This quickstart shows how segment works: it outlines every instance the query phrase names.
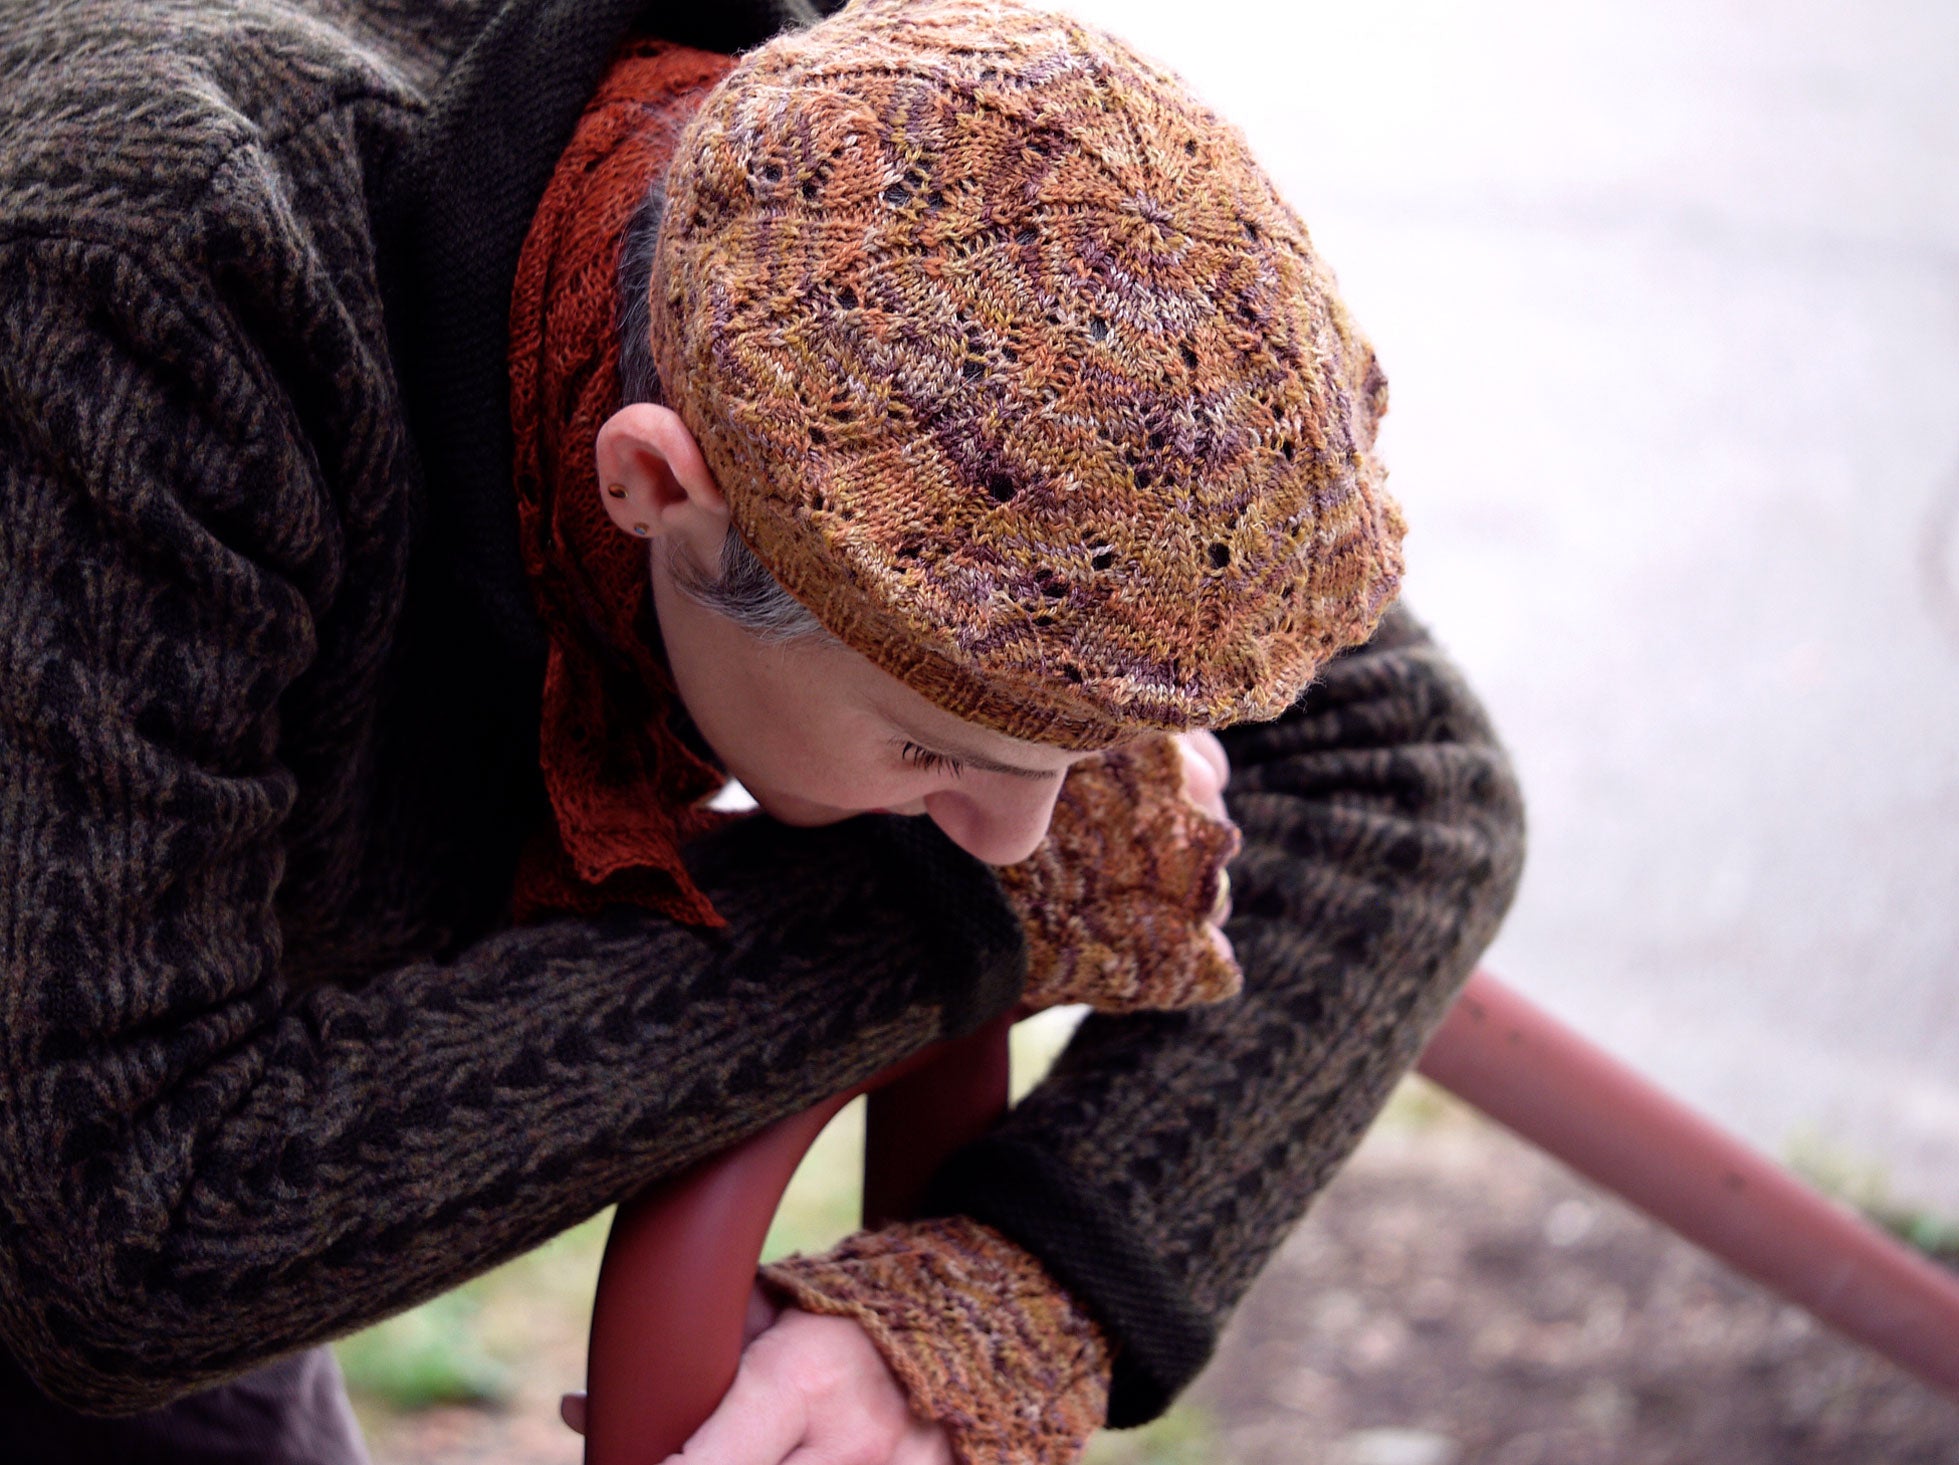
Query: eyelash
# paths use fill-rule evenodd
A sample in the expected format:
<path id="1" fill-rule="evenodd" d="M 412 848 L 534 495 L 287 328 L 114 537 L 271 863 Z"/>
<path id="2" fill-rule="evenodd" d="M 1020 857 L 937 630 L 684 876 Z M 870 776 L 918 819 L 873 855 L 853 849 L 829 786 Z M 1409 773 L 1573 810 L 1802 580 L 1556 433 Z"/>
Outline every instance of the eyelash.
<path id="1" fill-rule="evenodd" d="M 903 762 L 927 772 L 949 770 L 956 776 L 963 775 L 964 765 L 952 758 L 923 748 L 914 743 L 908 741 L 903 744 L 901 755 Z"/>

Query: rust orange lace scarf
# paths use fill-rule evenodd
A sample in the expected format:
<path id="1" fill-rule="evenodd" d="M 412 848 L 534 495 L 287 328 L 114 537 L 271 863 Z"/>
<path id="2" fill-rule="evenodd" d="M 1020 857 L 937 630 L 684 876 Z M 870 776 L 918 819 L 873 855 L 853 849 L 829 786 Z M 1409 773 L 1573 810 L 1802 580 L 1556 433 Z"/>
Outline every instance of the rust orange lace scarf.
<path id="1" fill-rule="evenodd" d="M 702 805 L 724 782 L 724 773 L 690 748 L 675 725 L 684 715 L 655 627 L 645 545 L 620 534 L 601 508 L 593 454 L 597 429 L 620 405 L 615 309 L 618 256 L 624 227 L 652 179 L 664 173 L 677 137 L 703 96 L 734 65 L 734 58 L 650 40 L 633 40 L 614 59 L 555 171 L 525 239 L 512 292 L 509 361 L 516 492 L 525 565 L 550 644 L 543 694 L 539 755 L 553 817 L 526 845 L 513 896 L 512 919 L 523 921 L 556 911 L 590 914 L 611 903 L 637 904 L 702 927 L 725 924 L 681 863 L 680 845 L 731 817 Z"/>

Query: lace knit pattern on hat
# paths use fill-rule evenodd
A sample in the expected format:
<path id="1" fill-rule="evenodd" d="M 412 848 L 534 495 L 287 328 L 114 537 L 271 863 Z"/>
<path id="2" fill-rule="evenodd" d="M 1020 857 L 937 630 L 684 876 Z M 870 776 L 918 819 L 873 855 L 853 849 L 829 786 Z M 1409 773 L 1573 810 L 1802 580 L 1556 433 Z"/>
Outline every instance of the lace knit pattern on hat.
<path id="1" fill-rule="evenodd" d="M 741 530 L 781 582 L 847 643 L 949 711 L 1012 735 L 1081 749 L 1144 731 L 1268 718 L 1292 702 L 1328 655 L 1363 640 L 1399 587 L 1402 523 L 1372 450 L 1386 382 L 1300 223 L 1233 131 L 1166 70 L 1073 19 L 990 0 L 861 0 L 827 21 L 754 50 L 706 101 L 677 145 L 651 287 L 652 346 L 667 398 L 698 438 Z"/>

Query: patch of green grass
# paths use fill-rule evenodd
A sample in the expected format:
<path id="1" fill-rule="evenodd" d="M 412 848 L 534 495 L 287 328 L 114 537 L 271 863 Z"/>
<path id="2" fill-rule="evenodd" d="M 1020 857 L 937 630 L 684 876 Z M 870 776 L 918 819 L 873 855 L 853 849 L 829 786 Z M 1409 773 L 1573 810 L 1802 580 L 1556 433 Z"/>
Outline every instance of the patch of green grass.
<path id="1" fill-rule="evenodd" d="M 510 1370 L 486 1353 L 477 1328 L 480 1300 L 461 1288 L 337 1343 L 336 1352 L 349 1389 L 399 1412 L 445 1404 L 499 1405 L 507 1400 L 513 1383 Z"/>
<path id="2" fill-rule="evenodd" d="M 444 1404 L 501 1405 L 512 1396 L 516 1371 L 533 1359 L 540 1346 L 582 1336 L 589 1328 L 591 1297 L 611 1213 L 607 1211 L 524 1255 L 444 1295 L 339 1341 L 334 1347 L 355 1403 L 397 1413 Z"/>
<path id="3" fill-rule="evenodd" d="M 1819 1190 L 1855 1208 L 1868 1219 L 1935 1260 L 1951 1266 L 1959 1266 L 1959 1219 L 1933 1209 L 1899 1200 L 1892 1195 L 1888 1171 L 1883 1164 L 1858 1155 L 1809 1128 L 1798 1131 L 1784 1147 L 1784 1162 Z"/>
<path id="4" fill-rule="evenodd" d="M 1473 1116 L 1474 1111 L 1447 1091 L 1412 1071 L 1398 1083 L 1376 1121 L 1380 1126 L 1407 1131 L 1424 1131 Z"/>
<path id="5" fill-rule="evenodd" d="M 1083 1459 L 1083 1465 L 1219 1465 L 1225 1457 L 1215 1427 L 1206 1412 L 1194 1404 L 1179 1404 L 1153 1423 L 1136 1430 L 1099 1432 L 1091 1441 Z"/>

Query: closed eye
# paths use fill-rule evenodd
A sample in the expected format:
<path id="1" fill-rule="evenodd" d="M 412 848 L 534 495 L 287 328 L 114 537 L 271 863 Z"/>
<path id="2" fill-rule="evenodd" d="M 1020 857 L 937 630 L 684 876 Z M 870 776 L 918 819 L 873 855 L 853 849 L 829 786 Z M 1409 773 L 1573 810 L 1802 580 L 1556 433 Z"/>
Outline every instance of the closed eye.
<path id="1" fill-rule="evenodd" d="M 964 765 L 951 757 L 926 749 L 915 743 L 907 741 L 902 745 L 901 758 L 908 765 L 927 772 L 946 770 L 952 772 L 955 777 L 963 775 Z"/>

